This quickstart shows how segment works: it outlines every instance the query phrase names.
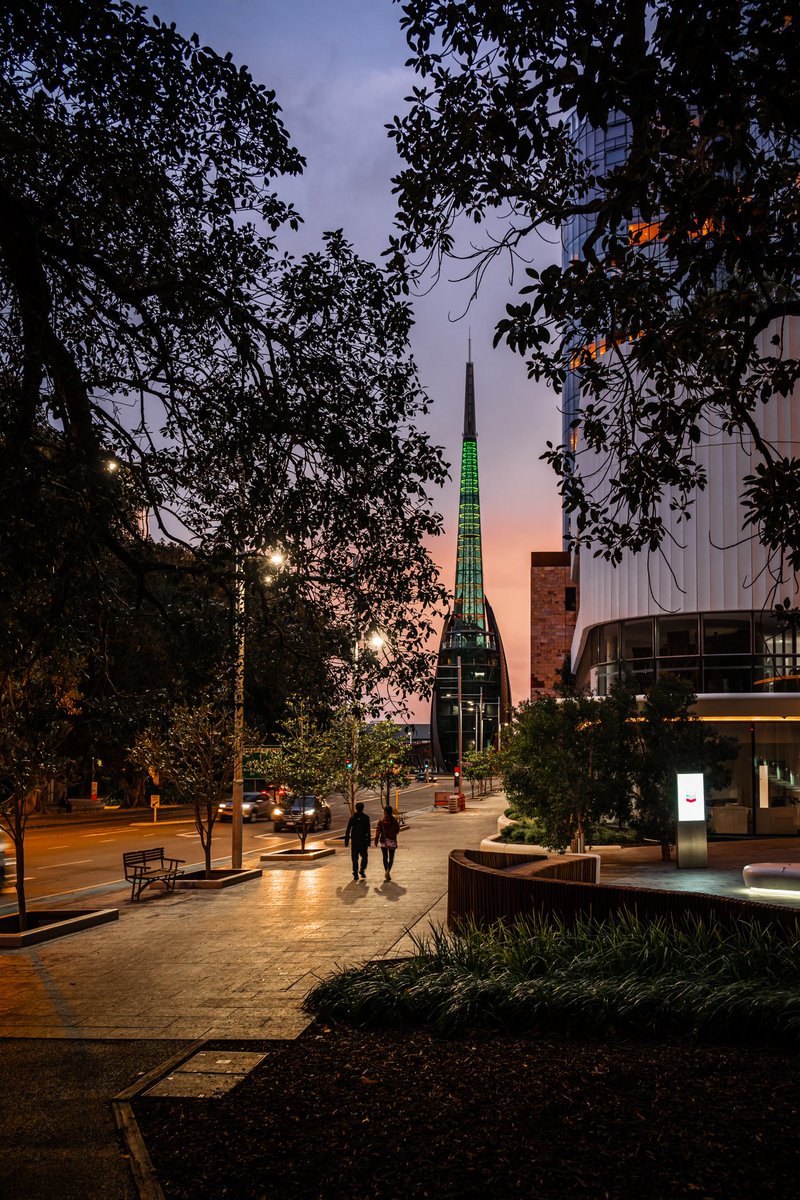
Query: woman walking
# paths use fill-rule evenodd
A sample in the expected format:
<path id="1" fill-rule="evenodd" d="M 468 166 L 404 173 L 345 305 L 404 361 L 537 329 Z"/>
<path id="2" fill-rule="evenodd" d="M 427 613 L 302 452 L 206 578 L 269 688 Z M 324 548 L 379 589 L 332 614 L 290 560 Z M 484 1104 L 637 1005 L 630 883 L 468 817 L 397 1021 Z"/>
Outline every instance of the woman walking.
<path id="1" fill-rule="evenodd" d="M 390 805 L 384 808 L 384 814 L 376 826 L 375 837 L 374 841 L 376 846 L 380 845 L 382 853 L 386 881 L 391 879 L 391 868 L 393 864 L 399 830 L 399 824 Z"/>

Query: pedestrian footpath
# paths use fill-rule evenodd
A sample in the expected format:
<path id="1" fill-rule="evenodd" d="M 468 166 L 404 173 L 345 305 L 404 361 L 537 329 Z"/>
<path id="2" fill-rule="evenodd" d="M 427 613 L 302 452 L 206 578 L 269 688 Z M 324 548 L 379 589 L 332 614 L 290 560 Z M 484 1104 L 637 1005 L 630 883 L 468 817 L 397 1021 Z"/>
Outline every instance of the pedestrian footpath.
<path id="1" fill-rule="evenodd" d="M 24 950 L 0 952 L 0 1036 L 22 1038 L 127 1039 L 279 1038 L 296 1036 L 309 1022 L 299 1006 L 311 987 L 334 968 L 396 953 L 409 929 L 427 929 L 430 919 L 443 923 L 446 915 L 447 863 L 450 849 L 475 847 L 493 831 L 506 803 L 502 794 L 471 802 L 464 813 L 424 811 L 414 813 L 401 837 L 391 881 L 385 881 L 379 852 L 371 847 L 366 880 L 353 881 L 349 852 L 337 842 L 337 853 L 313 864 L 264 866 L 263 878 L 215 892 L 179 891 L 167 896 L 153 886 L 138 903 L 131 903 L 129 887 L 102 896 L 101 907 L 119 907 L 120 921 Z M 65 907 L 88 907 L 85 898 Z"/>

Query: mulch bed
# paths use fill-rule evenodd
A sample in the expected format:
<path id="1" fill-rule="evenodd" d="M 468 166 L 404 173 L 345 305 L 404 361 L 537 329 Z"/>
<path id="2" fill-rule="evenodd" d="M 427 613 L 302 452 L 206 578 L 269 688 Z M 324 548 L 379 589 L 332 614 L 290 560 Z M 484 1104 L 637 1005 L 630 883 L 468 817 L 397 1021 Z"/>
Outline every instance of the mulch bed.
<path id="1" fill-rule="evenodd" d="M 267 1059 L 228 1095 L 216 1100 L 137 1099 L 134 1110 L 166 1197 L 211 1200 L 287 1200 L 291 1197 L 405 1200 L 410 1197 L 534 1197 L 538 1200 L 691 1197 L 727 1200 L 796 1196 L 800 1187 L 797 1056 L 779 1050 L 626 1040 L 474 1035 L 446 1041 L 420 1031 L 373 1033 L 319 1024 L 291 1042 L 211 1042 L 208 1048 L 268 1050 Z"/>

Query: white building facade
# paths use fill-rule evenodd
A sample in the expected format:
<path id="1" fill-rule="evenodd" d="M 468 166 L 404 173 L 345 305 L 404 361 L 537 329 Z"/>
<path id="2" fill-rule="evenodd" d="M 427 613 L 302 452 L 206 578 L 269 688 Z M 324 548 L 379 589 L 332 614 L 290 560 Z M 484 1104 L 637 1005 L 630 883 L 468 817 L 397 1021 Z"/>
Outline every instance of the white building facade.
<path id="1" fill-rule="evenodd" d="M 775 605 L 788 595 L 793 606 L 797 605 L 796 580 L 776 587 L 764 549 L 756 538 L 743 535 L 741 497 L 744 477 L 753 470 L 748 444 L 720 433 L 699 443 L 696 459 L 704 466 L 709 484 L 696 498 L 691 520 L 676 524 L 664 503 L 663 514 L 668 531 L 661 554 L 627 554 L 616 568 L 586 552 L 573 565 L 580 588 L 580 602 L 571 652 L 572 668 L 578 685 L 602 696 L 622 671 L 640 693 L 651 681 L 674 674 L 690 681 L 698 696 L 697 713 L 739 744 L 730 788 L 712 799 L 712 826 L 718 832 L 769 834 L 800 833 L 800 630 L 775 615 Z M 762 405 L 756 417 L 766 438 L 780 452 L 793 456 L 800 441 L 800 395 Z M 625 150 L 626 130 L 622 120 L 605 134 L 595 130 L 584 131 L 584 149 L 609 168 Z M 579 404 L 576 380 L 568 379 L 564 407 L 565 441 Z M 574 257 L 586 235 L 578 219 L 564 236 L 564 258 Z M 800 357 L 800 322 L 781 328 L 788 355 Z M 774 330 L 762 335 L 765 353 Z"/>

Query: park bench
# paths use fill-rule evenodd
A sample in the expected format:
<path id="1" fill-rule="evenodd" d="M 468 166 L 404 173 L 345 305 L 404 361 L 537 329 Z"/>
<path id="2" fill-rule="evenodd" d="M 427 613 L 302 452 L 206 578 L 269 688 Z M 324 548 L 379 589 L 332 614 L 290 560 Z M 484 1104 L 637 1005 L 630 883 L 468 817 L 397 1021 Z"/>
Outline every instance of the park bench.
<path id="1" fill-rule="evenodd" d="M 163 847 L 151 847 L 146 849 L 124 852 L 123 861 L 126 881 L 132 882 L 131 901 L 139 900 L 144 888 L 155 882 L 162 882 L 167 892 L 174 891 L 176 881 L 180 872 L 180 866 L 185 860 L 165 857 Z"/>

